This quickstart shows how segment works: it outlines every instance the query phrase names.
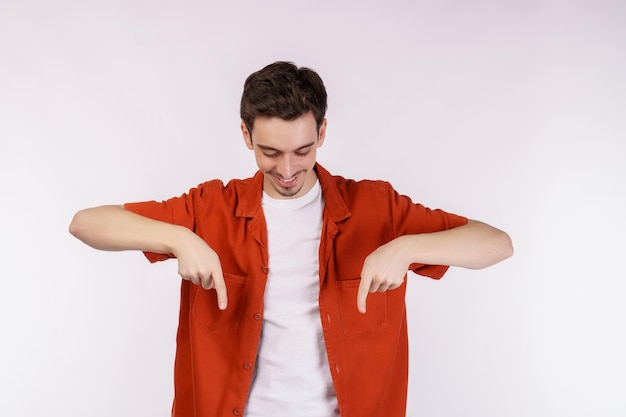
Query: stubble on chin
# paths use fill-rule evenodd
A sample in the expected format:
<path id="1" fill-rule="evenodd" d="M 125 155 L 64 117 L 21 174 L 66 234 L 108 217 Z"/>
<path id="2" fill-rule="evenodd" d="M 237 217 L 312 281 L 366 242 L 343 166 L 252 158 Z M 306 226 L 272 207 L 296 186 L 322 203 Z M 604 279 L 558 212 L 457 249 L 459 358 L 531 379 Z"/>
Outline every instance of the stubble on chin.
<path id="1" fill-rule="evenodd" d="M 286 189 L 286 188 L 278 186 L 272 184 L 272 186 L 277 193 L 283 197 L 285 197 L 289 198 L 298 196 L 304 186 L 304 184 L 302 184 L 298 187 L 291 187 Z"/>

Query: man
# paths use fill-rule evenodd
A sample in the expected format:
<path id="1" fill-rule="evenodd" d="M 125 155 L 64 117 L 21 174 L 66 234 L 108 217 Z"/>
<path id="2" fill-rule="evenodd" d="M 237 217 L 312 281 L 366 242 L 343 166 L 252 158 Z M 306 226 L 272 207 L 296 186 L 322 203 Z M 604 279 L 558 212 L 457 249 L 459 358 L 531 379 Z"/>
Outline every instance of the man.
<path id="1" fill-rule="evenodd" d="M 430 210 L 395 192 L 388 183 L 380 181 L 353 181 L 332 175 L 316 162 L 316 151 L 324 143 L 326 127 L 326 90 L 317 72 L 279 61 L 247 77 L 241 102 L 241 128 L 246 146 L 254 153 L 259 170 L 254 177 L 225 184 L 218 180 L 206 182 L 175 199 L 98 207 L 77 212 L 69 231 L 92 247 L 105 250 L 142 250 L 151 262 L 175 257 L 183 280 L 175 368 L 175 395 L 172 416 L 219 416 L 386 417 L 405 416 L 409 359 L 403 282 L 408 271 L 439 279 L 450 265 L 472 268 L 484 268 L 513 255 L 509 235 L 488 225 L 438 210 Z"/>

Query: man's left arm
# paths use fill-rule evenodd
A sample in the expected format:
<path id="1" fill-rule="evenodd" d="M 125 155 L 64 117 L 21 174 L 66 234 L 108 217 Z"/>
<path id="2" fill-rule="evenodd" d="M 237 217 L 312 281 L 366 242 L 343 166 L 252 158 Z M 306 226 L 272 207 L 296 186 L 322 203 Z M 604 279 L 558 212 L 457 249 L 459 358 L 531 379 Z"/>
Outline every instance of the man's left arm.
<path id="1" fill-rule="evenodd" d="M 492 265 L 512 256 L 513 252 L 512 242 L 507 233 L 479 221 L 470 220 L 465 225 L 442 231 L 400 236 L 375 250 L 365 259 L 361 275 L 361 282 L 358 290 L 357 305 L 359 311 L 365 314 L 366 306 L 366 297 L 369 292 L 382 292 L 399 287 L 403 282 L 410 265 L 415 264 L 457 266 L 472 269 L 481 269 Z"/>

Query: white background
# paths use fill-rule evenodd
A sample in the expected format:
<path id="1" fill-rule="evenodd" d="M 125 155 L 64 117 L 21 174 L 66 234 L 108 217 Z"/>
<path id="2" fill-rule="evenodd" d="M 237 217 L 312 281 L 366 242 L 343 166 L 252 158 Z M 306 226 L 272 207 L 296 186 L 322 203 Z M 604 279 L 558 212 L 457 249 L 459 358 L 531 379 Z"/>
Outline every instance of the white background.
<path id="1" fill-rule="evenodd" d="M 172 197 L 207 179 L 251 176 L 256 168 L 252 154 L 245 148 L 239 132 L 238 104 L 245 76 L 275 60 L 291 60 L 319 71 L 329 91 L 328 134 L 318 160 L 332 172 L 354 178 L 385 179 L 418 202 L 486 221 L 511 233 L 517 251 L 513 258 L 484 271 L 453 270 L 440 282 L 410 275 L 408 299 L 411 357 L 408 415 L 429 417 L 626 416 L 626 318 L 624 256 L 626 173 L 626 3 L 619 1 L 351 1 L 249 1 L 243 2 L 177 1 L 1 1 L 0 12 L 0 416 L 166 416 L 170 413 L 179 285 L 175 262 L 151 265 L 139 254 L 95 252 L 70 236 L 66 229 L 75 211 L 88 206 Z"/>

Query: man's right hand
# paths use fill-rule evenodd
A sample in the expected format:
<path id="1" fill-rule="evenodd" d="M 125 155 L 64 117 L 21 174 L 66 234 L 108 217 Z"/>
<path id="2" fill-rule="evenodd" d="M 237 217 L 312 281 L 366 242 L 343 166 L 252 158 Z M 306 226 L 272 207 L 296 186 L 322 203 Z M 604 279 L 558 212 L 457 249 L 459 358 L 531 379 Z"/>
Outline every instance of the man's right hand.
<path id="1" fill-rule="evenodd" d="M 220 261 L 216 252 L 203 240 L 197 235 L 185 227 L 155 220 L 139 215 L 125 209 L 121 206 L 110 205 L 91 208 L 79 211 L 74 217 L 70 226 L 70 233 L 91 247 L 102 250 L 118 251 L 123 250 L 139 250 L 158 253 L 173 253 L 178 259 L 178 272 L 182 278 L 202 287 L 208 290 L 213 288 L 217 291 L 218 307 L 223 311 L 227 306 L 227 295 Z"/>
<path id="2" fill-rule="evenodd" d="M 178 260 L 178 273 L 184 279 L 192 282 L 193 284 L 200 285 L 206 290 L 215 289 L 217 293 L 218 307 L 221 310 L 226 310 L 228 301 L 227 298 L 227 292 L 219 258 L 217 254 L 207 243 L 194 233 L 185 228 L 182 232 L 184 233 L 183 238 L 179 240 L 174 249 L 173 253 Z"/>

